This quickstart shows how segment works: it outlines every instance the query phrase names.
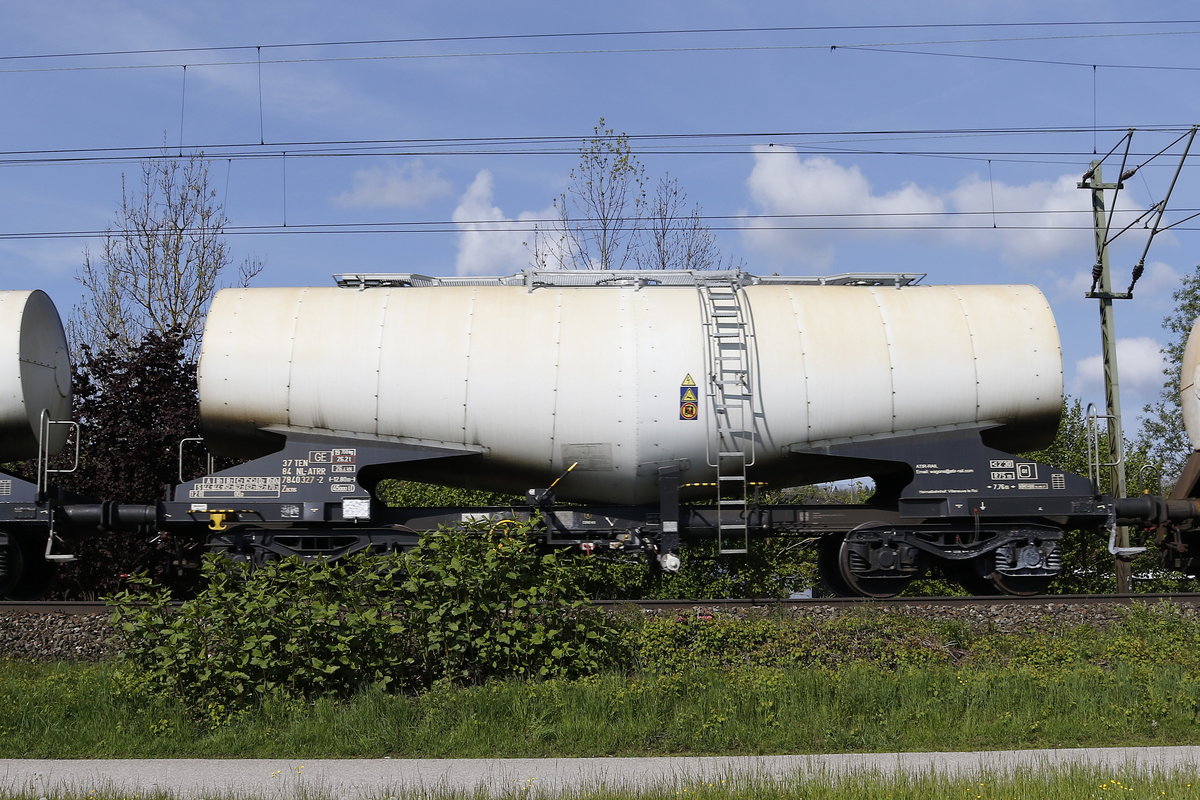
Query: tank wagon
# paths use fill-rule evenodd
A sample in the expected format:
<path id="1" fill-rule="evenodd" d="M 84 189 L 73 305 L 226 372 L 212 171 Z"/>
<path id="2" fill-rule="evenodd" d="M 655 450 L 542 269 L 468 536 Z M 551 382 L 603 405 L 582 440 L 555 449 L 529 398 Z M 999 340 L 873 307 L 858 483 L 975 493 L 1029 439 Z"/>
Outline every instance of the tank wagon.
<path id="1" fill-rule="evenodd" d="M 741 272 L 526 272 L 499 278 L 435 278 L 416 275 L 340 275 L 332 287 L 228 289 L 218 293 L 208 317 L 198 375 L 204 440 L 211 452 L 244 462 L 181 484 L 153 512 L 160 530 L 204 530 L 209 546 L 255 562 L 287 556 L 336 556 L 369 546 L 381 550 L 410 546 L 420 530 L 462 521 L 540 518 L 545 545 L 643 553 L 663 569 L 677 569 L 679 547 L 698 538 L 715 538 L 720 552 L 743 553 L 754 536 L 792 536 L 817 542 L 823 579 L 839 594 L 891 596 L 936 564 L 976 593 L 1039 594 L 1061 570 L 1062 532 L 1081 528 L 1103 533 L 1121 520 L 1160 526 L 1160 538 L 1186 552 L 1194 503 L 1102 497 L 1090 479 L 1013 455 L 1049 444 L 1063 404 L 1061 352 L 1055 322 L 1043 294 L 1029 286 L 922 286 L 915 275 L 856 274 L 821 278 L 760 277 Z M 525 503 L 506 508 L 396 509 L 382 505 L 374 490 L 387 477 L 523 493 Z M 874 480 L 875 495 L 860 505 L 767 504 L 761 490 L 862 477 Z"/>
<path id="2" fill-rule="evenodd" d="M 35 464 L 33 481 L 0 471 L 0 596 L 18 597 L 38 593 L 48 561 L 72 559 L 56 549 L 61 537 L 70 531 L 70 523 L 62 513 L 61 496 L 50 483 L 55 472 L 72 470 L 74 466 L 50 460 L 64 450 L 71 427 L 71 368 L 63 326 L 52 300 L 40 290 L 28 291 L 0 291 L 0 463 L 28 461 Z"/>

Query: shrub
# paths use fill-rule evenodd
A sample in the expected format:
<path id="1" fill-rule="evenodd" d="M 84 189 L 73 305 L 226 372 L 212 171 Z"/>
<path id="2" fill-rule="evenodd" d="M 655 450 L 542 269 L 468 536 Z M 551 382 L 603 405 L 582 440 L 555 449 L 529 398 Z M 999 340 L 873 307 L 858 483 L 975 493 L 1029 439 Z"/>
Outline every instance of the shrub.
<path id="1" fill-rule="evenodd" d="M 573 558 L 539 553 L 530 536 L 529 524 L 514 524 L 468 536 L 444 529 L 425 535 L 416 549 L 405 556 L 406 576 L 400 587 L 404 604 L 404 676 L 418 688 L 442 679 L 457 683 L 478 683 L 494 676 L 526 678 L 571 678 L 597 672 L 617 662 L 623 649 L 623 626 L 590 604 L 580 587 L 586 567 Z"/>
<path id="2" fill-rule="evenodd" d="M 579 589 L 579 568 L 552 555 L 538 555 L 525 527 L 514 525 L 502 531 L 432 531 L 409 553 L 380 556 L 363 553 L 339 561 L 286 559 L 255 568 L 212 555 L 203 564 L 205 585 L 195 598 L 174 606 L 168 592 L 145 577 L 131 580 L 137 586 L 111 597 L 112 621 L 123 644 L 122 675 L 136 689 L 184 698 L 200 718 L 216 723 L 268 696 L 344 698 L 369 685 L 396 691 L 417 691 L 438 682 L 478 683 L 493 677 L 573 677 L 598 671 L 613 663 L 621 648 L 621 627 L 588 604 Z"/>

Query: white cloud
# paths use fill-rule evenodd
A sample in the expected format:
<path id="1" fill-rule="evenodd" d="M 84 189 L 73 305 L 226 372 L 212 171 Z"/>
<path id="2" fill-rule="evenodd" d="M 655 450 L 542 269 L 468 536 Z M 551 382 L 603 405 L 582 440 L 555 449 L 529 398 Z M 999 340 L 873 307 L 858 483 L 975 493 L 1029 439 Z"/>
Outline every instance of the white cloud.
<path id="1" fill-rule="evenodd" d="M 353 176 L 353 188 L 333 198 L 336 205 L 348 208 L 417 208 L 439 197 L 449 195 L 453 190 L 452 185 L 435 169 L 427 169 L 421 160 L 416 159 L 403 162 L 391 161 L 355 172 Z"/>
<path id="2" fill-rule="evenodd" d="M 1140 410 L 1143 405 L 1157 396 L 1164 380 L 1163 370 L 1165 362 L 1161 353 L 1161 343 L 1149 337 L 1118 339 L 1117 352 L 1123 409 L 1132 413 Z M 1102 356 L 1098 354 L 1077 361 L 1069 390 L 1072 395 L 1081 398 L 1103 398 L 1104 391 L 1103 366 Z"/>
<path id="3" fill-rule="evenodd" d="M 13 240 L 0 243 L 0 259 L 3 263 L 3 273 L 6 277 L 5 288 L 18 288 L 31 281 L 35 285 L 44 278 L 50 279 L 73 276 L 82 264 L 85 244 L 91 247 L 94 255 L 102 245 L 101 241 L 82 244 L 77 240 L 42 241 L 34 240 Z"/>
<path id="4" fill-rule="evenodd" d="M 1134 299 L 1138 301 L 1142 313 L 1163 314 L 1174 309 L 1175 302 L 1171 296 L 1180 286 L 1183 275 L 1165 262 L 1152 262 L 1146 265 L 1145 272 L 1134 288 Z M 1054 297 L 1066 299 L 1079 299 L 1091 290 L 1092 278 L 1090 270 L 1082 270 L 1055 280 L 1052 288 Z M 1113 290 L 1117 292 L 1125 292 L 1132 274 L 1125 264 L 1119 269 L 1111 269 Z"/>
<path id="5" fill-rule="evenodd" d="M 500 275 L 511 274 L 529 266 L 532 257 L 525 243 L 532 235 L 532 227 L 514 223 L 546 216 L 547 212 L 536 213 L 522 212 L 514 222 L 494 202 L 494 180 L 491 172 L 485 169 L 480 171 L 461 198 L 453 214 L 453 219 L 460 230 L 456 271 L 457 275 Z"/>
<path id="6" fill-rule="evenodd" d="M 1146 265 L 1144 274 L 1134 288 L 1135 297 L 1140 300 L 1147 300 L 1154 306 L 1163 310 L 1174 309 L 1175 302 L 1171 295 L 1181 286 L 1183 274 L 1164 262 L 1153 261 Z M 1128 275 L 1124 275 L 1125 280 L 1128 281 Z"/>
<path id="7" fill-rule="evenodd" d="M 797 262 L 809 267 L 827 268 L 833 260 L 834 248 L 829 231 L 771 229 L 791 225 L 799 225 L 817 228 L 829 225 L 860 227 L 888 226 L 900 229 L 914 224 L 914 217 L 896 215 L 937 213 L 943 209 L 943 201 L 911 183 L 889 193 L 877 194 L 857 166 L 844 167 L 825 157 L 800 158 L 793 150 L 771 148 L 757 150 L 753 169 L 747 180 L 747 188 L 753 200 L 765 215 L 815 215 L 818 219 L 780 220 L 762 219 L 751 223 L 744 233 L 748 245 L 772 258 Z M 818 217 L 839 214 L 850 216 L 826 220 Z"/>
<path id="8" fill-rule="evenodd" d="M 1066 277 L 1056 279 L 1054 285 L 1055 294 L 1059 297 L 1076 299 L 1082 297 L 1091 290 L 1091 271 L 1085 270 L 1073 273 Z"/>
<path id="9" fill-rule="evenodd" d="M 746 181 L 749 194 L 763 215 L 815 215 L 815 219 L 783 220 L 761 219 L 749 223 L 743 233 L 747 245 L 777 262 L 786 261 L 809 267 L 828 268 L 835 258 L 837 242 L 851 236 L 876 235 L 879 228 L 897 229 L 944 245 L 953 244 L 996 253 L 1005 261 L 1019 264 L 1055 260 L 1091 252 L 1094 246 L 1088 195 L 1077 187 L 1079 176 L 1071 175 L 1020 185 L 1011 185 L 970 174 L 949 190 L 939 192 L 910 183 L 889 191 L 876 188 L 858 166 L 844 166 L 824 156 L 804 158 L 785 147 L 756 150 L 753 167 Z M 1114 231 L 1130 220 L 1128 195 L 1122 195 L 1114 221 Z M 772 230 L 785 225 L 808 225 L 808 230 Z"/>
<path id="10" fill-rule="evenodd" d="M 1094 250 L 1094 234 L 1087 226 L 1092 219 L 1088 213 L 1087 196 L 1077 186 L 1078 176 L 1063 175 L 1052 181 L 1037 181 L 1023 185 L 1011 185 L 971 175 L 948 193 L 947 200 L 952 210 L 969 216 L 956 217 L 952 224 L 959 224 L 964 229 L 948 232 L 949 239 L 985 250 L 998 250 L 1007 261 L 1049 260 L 1069 256 L 1074 257 Z"/>

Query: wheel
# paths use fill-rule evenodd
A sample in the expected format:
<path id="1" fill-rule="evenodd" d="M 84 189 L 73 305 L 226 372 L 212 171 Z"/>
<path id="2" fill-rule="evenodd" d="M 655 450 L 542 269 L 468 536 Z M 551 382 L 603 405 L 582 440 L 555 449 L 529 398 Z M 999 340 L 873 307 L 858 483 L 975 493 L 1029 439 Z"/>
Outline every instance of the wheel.
<path id="1" fill-rule="evenodd" d="M 828 537 L 822 540 L 819 561 L 821 576 L 830 589 L 842 596 L 885 598 L 897 595 L 913 580 L 922 576 L 926 571 L 923 556 L 914 548 L 901 542 L 871 538 L 868 531 L 864 536 L 856 536 L 852 533 L 846 536 Z"/>
<path id="2" fill-rule="evenodd" d="M 944 569 L 949 577 L 958 582 L 966 591 L 975 596 L 985 597 L 992 596 L 1033 596 L 1045 593 L 1057 575 L 1008 575 L 996 569 L 994 565 L 994 554 L 989 555 L 963 562 L 946 563 Z"/>
<path id="3" fill-rule="evenodd" d="M 980 562 L 986 562 L 991 559 L 984 558 L 965 561 L 943 562 L 942 569 L 948 579 L 958 583 L 967 592 L 973 596 L 985 597 L 998 595 L 1002 594 L 992 582 L 981 574 L 981 570 L 985 568 Z"/>
<path id="4" fill-rule="evenodd" d="M 1046 592 L 1056 576 L 1016 576 L 1006 575 L 994 570 L 987 580 L 995 589 L 996 594 L 1012 596 L 1034 596 L 1046 593 Z"/>
<path id="5" fill-rule="evenodd" d="M 823 587 L 831 595 L 835 597 L 851 597 L 857 594 L 842 577 L 840 567 L 840 549 L 844 541 L 844 535 L 822 537 L 818 544 L 818 571 Z"/>
<path id="6" fill-rule="evenodd" d="M 45 543 L 43 537 L 35 537 L 31 540 L 19 538 L 9 535 L 9 544 L 0 548 L 1 554 L 6 562 L 3 576 L 0 576 L 0 598 L 19 601 L 39 599 L 45 593 L 51 578 L 51 568 L 43 556 Z"/>
<path id="7" fill-rule="evenodd" d="M 884 598 L 892 597 L 898 594 L 925 570 L 907 574 L 873 570 L 871 564 L 864 559 L 860 550 L 854 548 L 851 542 L 844 542 L 839 549 L 839 565 L 842 576 L 854 594 L 865 597 Z M 885 546 L 880 548 L 876 556 L 891 562 L 899 561 L 898 556 Z"/>

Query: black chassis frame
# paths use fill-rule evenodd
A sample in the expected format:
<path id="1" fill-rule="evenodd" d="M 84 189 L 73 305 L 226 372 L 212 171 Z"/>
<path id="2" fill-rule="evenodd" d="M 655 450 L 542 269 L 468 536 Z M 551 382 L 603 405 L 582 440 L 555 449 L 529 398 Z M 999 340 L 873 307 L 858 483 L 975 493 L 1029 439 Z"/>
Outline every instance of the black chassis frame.
<path id="1" fill-rule="evenodd" d="M 162 502 L 152 511 L 162 532 L 206 535 L 207 547 L 259 562 L 292 555 L 340 557 L 369 547 L 381 552 L 415 545 L 421 531 L 460 523 L 540 520 L 541 542 L 550 547 L 577 547 L 592 552 L 671 553 L 687 542 L 716 536 L 719 525 L 744 524 L 750 536 L 783 536 L 814 539 L 840 535 L 867 546 L 905 544 L 937 559 L 966 562 L 1015 542 L 1058 539 L 1069 528 L 1099 529 L 1113 522 L 1115 505 L 1086 478 L 985 446 L 982 428 L 834 444 L 793 449 L 809 463 L 818 455 L 837 470 L 875 478 L 876 494 L 862 505 L 750 504 L 745 510 L 680 503 L 678 470 L 668 465 L 659 470 L 660 500 L 655 506 L 558 505 L 549 489 L 530 489 L 524 506 L 458 508 L 388 508 L 375 498 L 364 478 L 376 466 L 432 459 L 472 457 L 466 450 L 312 434 L 291 434 L 279 451 L 177 486 L 172 499 Z M 150 509 L 121 515 L 145 520 Z"/>

